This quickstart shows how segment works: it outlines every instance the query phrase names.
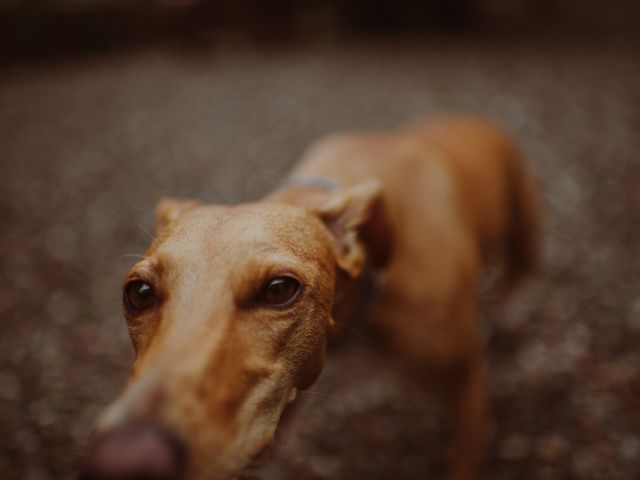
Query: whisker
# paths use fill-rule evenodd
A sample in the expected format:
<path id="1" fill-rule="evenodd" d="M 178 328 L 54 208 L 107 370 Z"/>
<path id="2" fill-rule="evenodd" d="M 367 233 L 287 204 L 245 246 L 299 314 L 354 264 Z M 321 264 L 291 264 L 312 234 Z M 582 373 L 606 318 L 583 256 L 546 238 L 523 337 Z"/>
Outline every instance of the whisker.
<path id="1" fill-rule="evenodd" d="M 361 339 L 370 344 L 374 343 L 371 339 L 364 334 L 357 330 L 351 327 L 338 322 L 335 322 L 336 325 L 354 334 Z"/>
<path id="2" fill-rule="evenodd" d="M 120 213 L 116 212 L 102 212 L 94 212 L 106 215 L 110 215 L 126 219 L 134 224 L 153 241 L 155 240 L 155 236 L 150 232 L 143 226 L 133 218 L 125 214 Z"/>
<path id="3" fill-rule="evenodd" d="M 320 392 L 311 390 L 305 390 L 298 393 L 303 394 L 309 394 L 320 397 L 328 398 L 336 400 L 340 399 L 339 398 L 338 396 L 330 394 Z"/>
<path id="4" fill-rule="evenodd" d="M 121 254 L 120 257 L 124 257 L 139 258 L 141 259 L 144 258 L 144 255 L 140 254 L 131 253 L 129 254 Z"/>

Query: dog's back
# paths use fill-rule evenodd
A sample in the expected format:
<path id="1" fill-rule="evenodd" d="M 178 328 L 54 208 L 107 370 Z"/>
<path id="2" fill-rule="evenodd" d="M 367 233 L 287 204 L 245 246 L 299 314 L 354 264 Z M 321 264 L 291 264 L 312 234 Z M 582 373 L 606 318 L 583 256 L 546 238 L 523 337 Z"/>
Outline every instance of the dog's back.
<path id="1" fill-rule="evenodd" d="M 451 117 L 417 126 L 412 133 L 447 152 L 447 161 L 457 179 L 458 190 L 467 215 L 467 221 L 476 234 L 485 260 L 495 260 L 496 254 L 503 254 L 504 272 L 501 289 L 508 292 L 522 277 L 533 269 L 538 254 L 539 224 L 539 214 L 535 189 L 531 178 L 525 168 L 518 150 L 506 132 L 498 125 L 483 118 L 467 116 L 463 117 Z"/>

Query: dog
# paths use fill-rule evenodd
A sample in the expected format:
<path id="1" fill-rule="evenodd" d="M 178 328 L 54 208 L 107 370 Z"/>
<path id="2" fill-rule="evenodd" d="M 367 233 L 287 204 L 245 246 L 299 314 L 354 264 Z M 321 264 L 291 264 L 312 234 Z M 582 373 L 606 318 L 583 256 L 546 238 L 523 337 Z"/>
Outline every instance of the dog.
<path id="1" fill-rule="evenodd" d="M 485 266 L 501 263 L 503 279 L 495 289 L 506 293 L 534 266 L 538 245 L 539 220 L 535 186 L 508 134 L 488 120 L 470 115 L 450 115 L 414 124 L 395 132 L 338 134 L 313 143 L 283 183 L 261 201 L 230 206 L 164 199 L 157 206 L 157 237 L 125 279 L 123 290 L 125 315 L 136 356 L 127 386 L 100 418 L 82 469 L 81 479 L 235 479 L 272 441 L 282 413 L 299 392 L 312 385 L 322 370 L 327 345 L 343 336 L 343 328 L 369 304 L 367 324 L 413 377 L 445 393 L 452 417 L 450 477 L 458 480 L 479 478 L 487 434 L 487 363 L 477 315 L 477 288 Z"/>

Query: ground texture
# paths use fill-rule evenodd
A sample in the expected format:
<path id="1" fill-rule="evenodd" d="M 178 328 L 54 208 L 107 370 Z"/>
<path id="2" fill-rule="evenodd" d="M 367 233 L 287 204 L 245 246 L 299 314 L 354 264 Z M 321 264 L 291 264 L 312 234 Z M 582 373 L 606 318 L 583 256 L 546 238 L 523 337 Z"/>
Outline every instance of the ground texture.
<path id="1" fill-rule="evenodd" d="M 135 222 L 150 230 L 155 202 L 164 194 L 226 203 L 257 198 L 273 187 L 311 139 L 335 130 L 393 127 L 427 113 L 452 109 L 481 111 L 503 122 L 515 134 L 542 189 L 545 212 L 544 258 L 540 271 L 510 303 L 483 309 L 491 364 L 491 391 L 494 427 L 488 462 L 489 479 L 640 479 L 640 218 L 640 67 L 637 44 L 590 42 L 495 41 L 468 38 L 314 45 L 262 50 L 230 45 L 198 53 L 148 51 L 47 65 L 14 67 L 0 76 L 0 168 L 2 232 L 0 238 L 0 478 L 8 479 L 70 478 L 93 419 L 124 382 L 132 353 L 120 311 L 119 285 L 132 259 L 124 255 L 142 253 L 149 238 Z M 358 336 L 331 357 L 319 382 L 309 391 L 259 476 L 266 479 L 413 479 L 442 478 L 444 425 L 436 403 L 373 353 L 366 340 Z"/>

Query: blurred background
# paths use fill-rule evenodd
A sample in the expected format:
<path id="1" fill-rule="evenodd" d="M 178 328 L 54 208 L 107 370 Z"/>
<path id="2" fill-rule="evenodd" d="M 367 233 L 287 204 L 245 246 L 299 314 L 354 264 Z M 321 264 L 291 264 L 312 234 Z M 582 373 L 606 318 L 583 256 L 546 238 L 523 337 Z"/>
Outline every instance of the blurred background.
<path id="1" fill-rule="evenodd" d="M 493 437 L 488 459 L 488 479 L 640 479 L 640 193 L 640 3 L 632 0 L 270 0 L 1 0 L 0 5 L 0 413 L 0 479 L 70 479 L 94 418 L 123 384 L 133 355 L 120 309 L 120 283 L 135 255 L 145 251 L 156 201 L 165 194 L 222 203 L 257 199 L 275 185 L 311 140 L 335 130 L 393 128 L 421 116 L 445 110 L 475 110 L 497 119 L 514 133 L 541 187 L 545 212 L 544 258 L 539 272 L 509 303 L 482 308 L 492 372 Z M 330 357 L 320 381 L 306 395 L 260 475 L 263 479 L 415 479 L 444 477 L 444 425 L 439 404 L 375 355 L 366 339 L 357 336 Z"/>

